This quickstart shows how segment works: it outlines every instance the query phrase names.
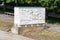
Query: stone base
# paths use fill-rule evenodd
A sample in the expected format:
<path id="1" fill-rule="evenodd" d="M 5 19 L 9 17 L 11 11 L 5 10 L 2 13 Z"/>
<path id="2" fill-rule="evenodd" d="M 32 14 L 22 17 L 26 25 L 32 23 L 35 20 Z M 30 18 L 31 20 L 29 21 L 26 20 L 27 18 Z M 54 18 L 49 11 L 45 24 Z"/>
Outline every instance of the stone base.
<path id="1" fill-rule="evenodd" d="M 42 30 L 42 29 L 45 29 L 48 28 L 47 24 L 41 24 L 41 25 L 25 25 L 25 26 L 21 26 L 21 27 L 13 27 L 11 28 L 11 32 L 15 34 L 19 34 L 23 32 L 32 31 L 32 30 L 39 30 L 39 28 Z M 34 27 L 38 27 L 36 29 Z M 42 27 L 40 28 L 40 27 Z M 43 28 L 41 29 L 41 28 Z M 33 29 L 32 29 L 33 28 Z"/>
<path id="2" fill-rule="evenodd" d="M 12 27 L 11 30 L 11 32 L 15 34 L 19 34 L 19 27 Z"/>

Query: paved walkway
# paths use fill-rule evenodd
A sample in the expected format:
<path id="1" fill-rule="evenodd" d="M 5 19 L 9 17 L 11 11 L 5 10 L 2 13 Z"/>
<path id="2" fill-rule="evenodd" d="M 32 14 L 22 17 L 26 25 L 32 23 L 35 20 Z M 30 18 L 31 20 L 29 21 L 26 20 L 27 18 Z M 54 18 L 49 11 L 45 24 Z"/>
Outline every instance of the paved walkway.
<path id="1" fill-rule="evenodd" d="M 60 27 L 51 27 L 47 30 L 56 31 L 54 32 L 59 32 L 60 34 Z"/>
<path id="2" fill-rule="evenodd" d="M 9 22 L 13 22 L 14 21 L 14 17 L 9 15 L 1 14 L 0 15 L 0 20 L 2 21 Z"/>
<path id="3" fill-rule="evenodd" d="M 48 30 L 55 31 L 55 32 L 59 32 L 60 34 L 60 24 L 48 24 L 49 26 Z"/>
<path id="4" fill-rule="evenodd" d="M 22 36 L 9 33 L 5 32 L 0 30 L 0 40 L 32 40 L 34 39 L 27 38 Z"/>

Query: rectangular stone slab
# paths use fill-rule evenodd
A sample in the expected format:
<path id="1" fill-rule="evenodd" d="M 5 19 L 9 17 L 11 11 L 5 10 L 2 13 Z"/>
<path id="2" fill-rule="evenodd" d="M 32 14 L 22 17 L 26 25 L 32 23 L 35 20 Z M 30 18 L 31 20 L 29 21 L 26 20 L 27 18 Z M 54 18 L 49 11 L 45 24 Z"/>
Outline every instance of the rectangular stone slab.
<path id="1" fill-rule="evenodd" d="M 20 27 L 21 25 L 25 25 L 38 24 L 44 24 L 45 22 L 45 8 L 37 7 L 15 7 L 14 10 L 14 26 Z"/>

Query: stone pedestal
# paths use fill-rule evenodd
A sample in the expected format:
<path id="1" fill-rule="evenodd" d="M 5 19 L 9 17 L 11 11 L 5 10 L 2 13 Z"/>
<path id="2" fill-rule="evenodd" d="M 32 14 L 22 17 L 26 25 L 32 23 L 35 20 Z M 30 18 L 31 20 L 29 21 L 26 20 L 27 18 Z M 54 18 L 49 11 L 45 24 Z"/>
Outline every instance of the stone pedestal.
<path id="1" fill-rule="evenodd" d="M 12 27 L 11 30 L 11 32 L 15 34 L 19 34 L 19 29 L 20 31 L 19 27 Z"/>

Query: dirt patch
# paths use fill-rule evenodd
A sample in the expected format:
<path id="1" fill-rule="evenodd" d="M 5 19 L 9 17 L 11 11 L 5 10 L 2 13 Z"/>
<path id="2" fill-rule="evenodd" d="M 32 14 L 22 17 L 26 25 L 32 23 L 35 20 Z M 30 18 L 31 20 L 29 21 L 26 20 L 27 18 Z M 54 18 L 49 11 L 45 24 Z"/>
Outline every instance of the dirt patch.
<path id="1" fill-rule="evenodd" d="M 40 27 L 35 26 L 33 27 L 22 27 L 20 30 L 20 35 L 31 38 L 37 40 L 60 40 L 60 33 L 56 32 L 46 29 L 43 28 L 45 27 L 38 26 Z"/>
<path id="2" fill-rule="evenodd" d="M 13 25 L 13 23 L 8 22 L 0 21 L 0 30 L 6 31 L 10 31 L 10 30 Z"/>
<path id="3" fill-rule="evenodd" d="M 20 34 L 24 34 L 23 35 L 29 32 L 34 32 L 41 31 L 45 28 L 43 27 L 37 26 L 39 27 L 35 26 L 31 27 L 27 26 L 29 27 L 21 27 L 20 30 Z"/>
<path id="4" fill-rule="evenodd" d="M 42 31 L 37 30 L 36 31 L 32 31 L 24 33 L 23 36 L 31 38 L 37 40 L 60 40 L 60 33 L 54 32 L 49 30 L 45 30 L 41 32 Z M 22 35 L 22 34 L 21 33 L 21 35 Z"/>

